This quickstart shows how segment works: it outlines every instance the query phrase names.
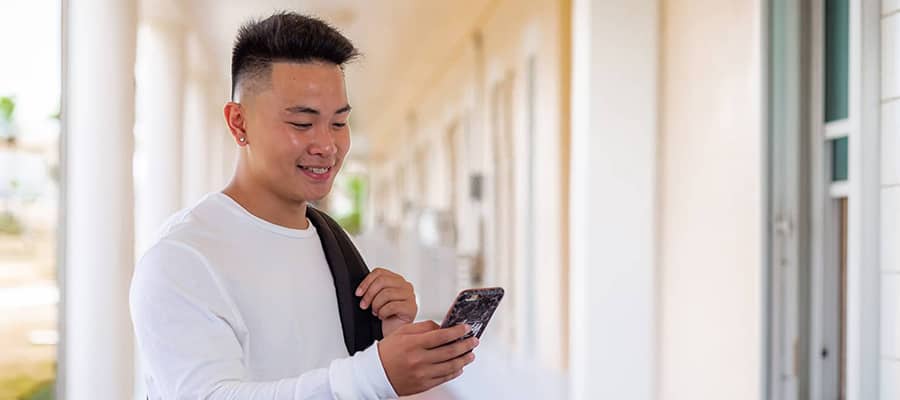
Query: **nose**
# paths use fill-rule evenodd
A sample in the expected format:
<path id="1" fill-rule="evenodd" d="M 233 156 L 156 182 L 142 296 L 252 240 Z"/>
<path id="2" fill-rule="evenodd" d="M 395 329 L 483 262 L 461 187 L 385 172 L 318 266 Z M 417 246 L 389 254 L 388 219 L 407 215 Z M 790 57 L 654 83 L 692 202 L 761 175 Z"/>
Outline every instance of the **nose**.
<path id="1" fill-rule="evenodd" d="M 314 130 L 312 140 L 308 149 L 310 154 L 325 157 L 333 157 L 337 152 L 337 150 L 334 138 L 329 127 L 320 125 Z"/>

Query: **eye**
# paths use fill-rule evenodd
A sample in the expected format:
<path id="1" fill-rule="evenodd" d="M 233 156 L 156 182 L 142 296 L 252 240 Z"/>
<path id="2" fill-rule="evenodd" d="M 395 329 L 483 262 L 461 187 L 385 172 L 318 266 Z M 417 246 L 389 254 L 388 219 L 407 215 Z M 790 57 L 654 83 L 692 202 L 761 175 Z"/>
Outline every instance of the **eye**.
<path id="1" fill-rule="evenodd" d="M 332 125 L 336 128 L 342 128 L 346 126 L 348 124 L 346 123 L 333 123 Z"/>
<path id="2" fill-rule="evenodd" d="M 310 123 L 300 123 L 288 122 L 288 124 L 289 124 L 296 128 L 301 129 L 308 129 L 312 127 L 312 124 Z"/>

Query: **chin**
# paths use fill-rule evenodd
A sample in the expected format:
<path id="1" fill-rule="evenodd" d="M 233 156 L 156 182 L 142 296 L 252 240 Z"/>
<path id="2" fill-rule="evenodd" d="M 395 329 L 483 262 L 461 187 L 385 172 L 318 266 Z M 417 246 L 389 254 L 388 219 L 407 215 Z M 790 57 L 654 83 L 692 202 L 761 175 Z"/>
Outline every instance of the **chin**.
<path id="1" fill-rule="evenodd" d="M 331 187 L 329 186 L 328 190 L 322 191 L 318 190 L 308 191 L 299 197 L 306 199 L 306 201 L 316 202 L 321 200 L 325 198 L 331 191 Z"/>

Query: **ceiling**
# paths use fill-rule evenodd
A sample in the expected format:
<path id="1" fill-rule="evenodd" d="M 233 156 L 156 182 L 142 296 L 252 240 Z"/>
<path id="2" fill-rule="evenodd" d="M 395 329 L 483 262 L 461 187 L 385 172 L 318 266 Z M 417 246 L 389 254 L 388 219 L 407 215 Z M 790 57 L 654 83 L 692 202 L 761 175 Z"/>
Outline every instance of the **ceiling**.
<path id="1" fill-rule="evenodd" d="M 446 53 L 467 39 L 492 0 L 460 0 L 446 1 L 424 0 L 315 0 L 303 1 L 274 0 L 252 1 L 227 0 L 186 0 L 174 8 L 184 15 L 188 26 L 195 30 L 213 62 L 210 71 L 220 71 L 223 82 L 229 82 L 230 51 L 237 30 L 241 24 L 251 18 L 260 18 L 279 10 L 291 10 L 321 17 L 342 31 L 363 52 L 363 57 L 347 68 L 348 82 L 354 107 L 353 123 L 355 132 L 366 133 L 366 127 L 378 122 L 378 118 L 386 113 L 403 112 L 390 105 L 407 101 L 417 95 L 446 58 Z M 142 14 L 161 12 L 158 1 L 146 0 L 142 5 Z M 148 3 L 153 3 L 153 10 L 148 10 Z"/>

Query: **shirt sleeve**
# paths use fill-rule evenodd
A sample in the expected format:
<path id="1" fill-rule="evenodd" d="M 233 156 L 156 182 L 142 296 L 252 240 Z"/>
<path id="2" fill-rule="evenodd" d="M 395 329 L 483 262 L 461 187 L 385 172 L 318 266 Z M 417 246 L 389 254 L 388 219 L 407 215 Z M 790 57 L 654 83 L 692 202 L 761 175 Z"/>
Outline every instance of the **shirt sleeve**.
<path id="1" fill-rule="evenodd" d="M 244 365 L 242 341 L 246 336 L 246 330 L 208 269 L 204 258 L 188 246 L 172 241 L 162 241 L 148 251 L 137 265 L 130 289 L 130 307 L 138 346 L 148 377 L 157 393 L 151 393 L 153 398 L 222 400 L 231 399 L 261 400 L 338 399 L 391 399 L 397 396 L 386 375 L 380 360 L 377 343 L 351 357 L 333 360 L 327 368 L 308 371 L 300 376 L 272 381 L 249 381 Z"/>

